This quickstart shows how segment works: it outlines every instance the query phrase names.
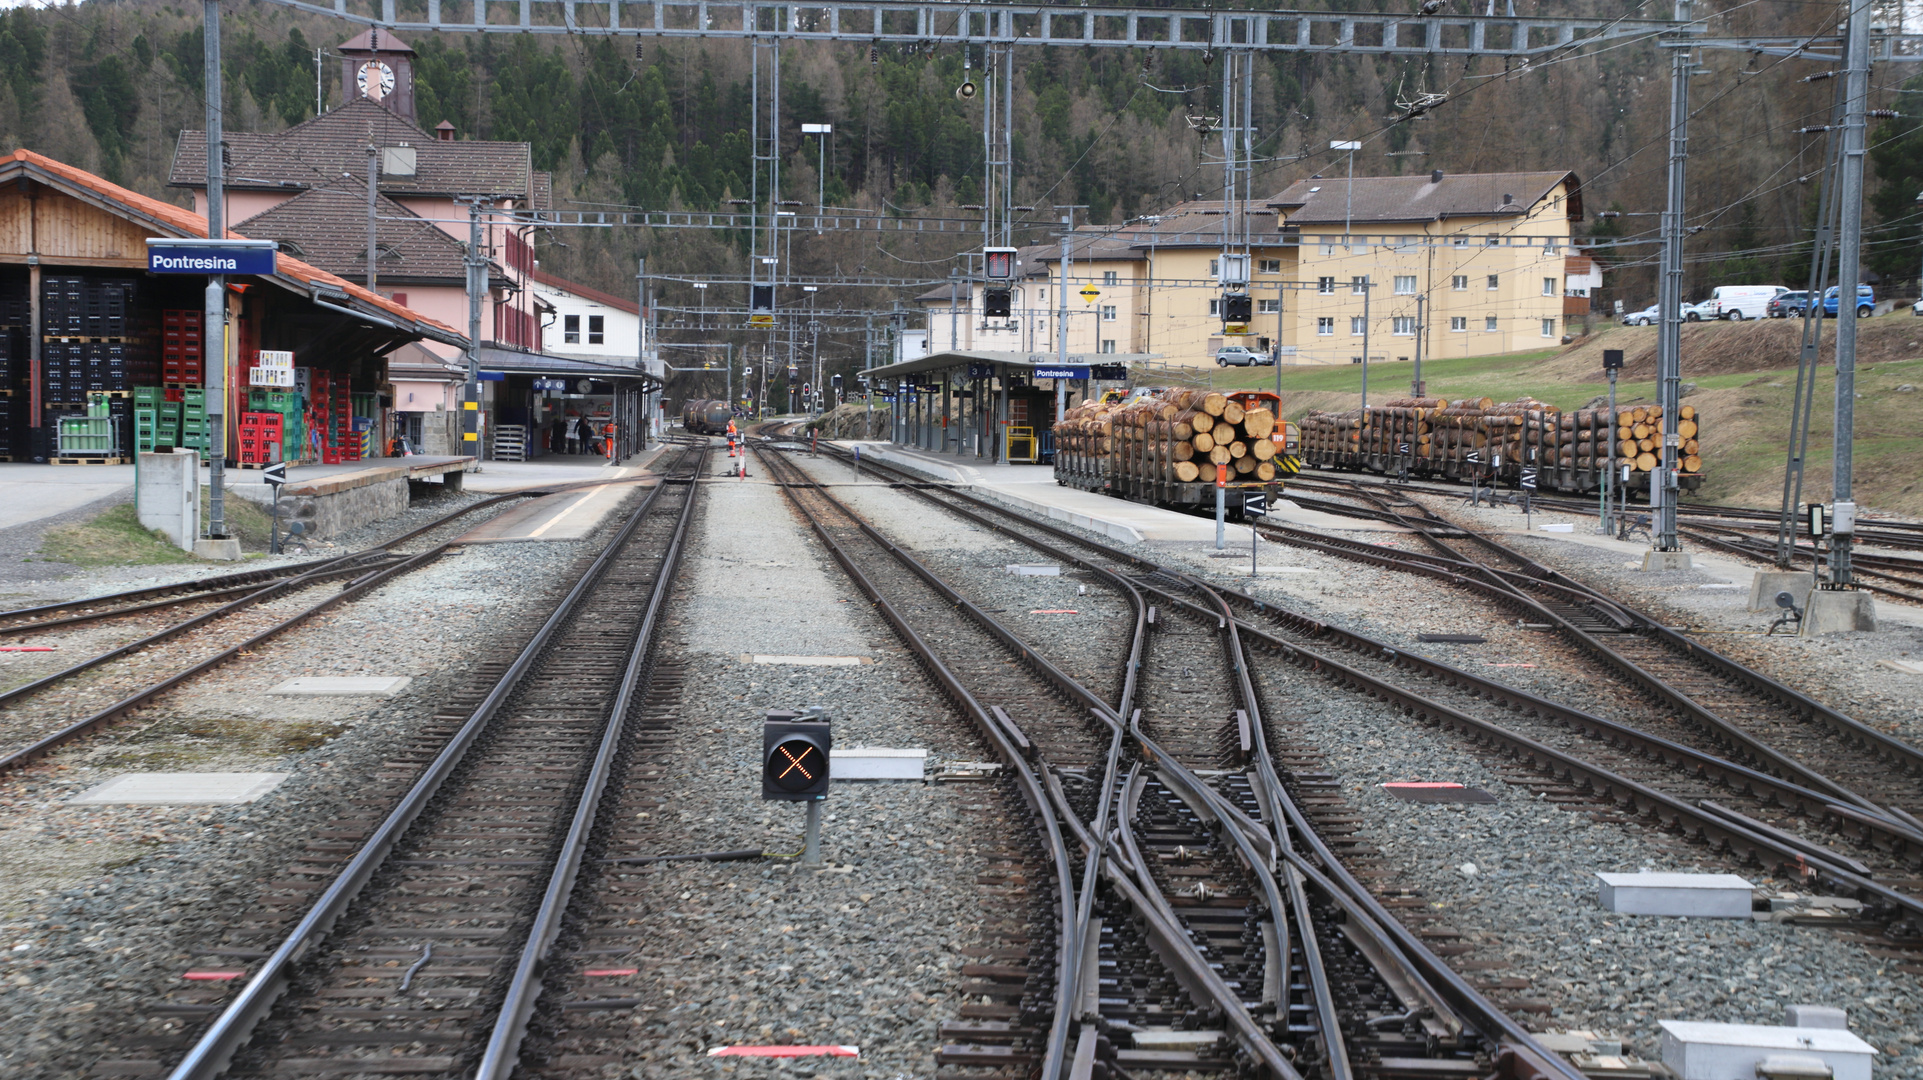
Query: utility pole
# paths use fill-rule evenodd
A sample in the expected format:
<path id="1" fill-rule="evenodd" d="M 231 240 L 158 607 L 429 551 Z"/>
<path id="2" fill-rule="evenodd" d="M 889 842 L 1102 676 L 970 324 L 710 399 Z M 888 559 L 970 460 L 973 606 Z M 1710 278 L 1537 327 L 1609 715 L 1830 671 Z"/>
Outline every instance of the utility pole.
<path id="1" fill-rule="evenodd" d="M 1858 290 L 1861 277 L 1862 213 L 1865 160 L 1865 133 L 1870 61 L 1869 46 L 1871 12 L 1867 0 L 1856 0 L 1851 5 L 1846 29 L 1844 107 L 1839 183 L 1842 212 L 1838 237 L 1838 304 L 1835 352 L 1836 374 L 1834 416 L 1833 497 L 1828 589 L 1843 590 L 1853 588 L 1851 559 L 1855 512 L 1853 497 L 1853 437 Z"/>
<path id="2" fill-rule="evenodd" d="M 209 483 L 208 535 L 212 539 L 225 539 L 223 470 L 226 439 L 227 302 L 225 276 L 209 275 L 204 298 L 203 354 Z M 224 240 L 224 154 L 220 0 L 203 0 L 204 30 L 204 66 L 203 79 L 206 125 L 207 238 L 211 241 Z"/>
<path id="3" fill-rule="evenodd" d="M 1689 111 L 1689 80 L 1694 62 L 1691 48 L 1675 48 L 1672 57 L 1672 78 L 1666 208 L 1661 219 L 1662 250 L 1658 300 L 1661 318 L 1657 360 L 1658 398 L 1663 418 L 1659 468 L 1650 478 L 1653 544 L 1657 552 L 1679 552 L 1675 507 L 1680 385 L 1680 307 L 1682 303 L 1685 185 Z M 1675 15 L 1677 22 L 1687 22 L 1691 16 L 1691 0 L 1676 0 Z M 1667 568 L 1666 560 L 1647 564 Z"/>
<path id="4" fill-rule="evenodd" d="M 1420 293 L 1416 296 L 1416 339 L 1414 347 L 1414 367 L 1412 381 L 1412 395 L 1419 398 L 1424 396 L 1424 385 L 1421 374 L 1422 355 L 1426 328 L 1424 317 L 1426 294 Z"/>
<path id="5" fill-rule="evenodd" d="M 479 404 L 480 396 L 478 362 L 482 297 L 486 289 L 486 261 L 482 253 L 482 197 L 476 196 L 461 200 L 469 203 L 470 233 L 465 262 L 468 306 L 468 332 L 469 346 L 466 356 L 466 377 L 464 386 L 462 431 L 463 452 L 480 458 L 479 429 Z"/>
<path id="6" fill-rule="evenodd" d="M 367 149 L 367 180 L 366 261 L 365 286 L 371 293 L 377 288 L 377 271 L 376 267 L 377 251 L 377 208 L 379 164 L 379 147 L 374 143 L 370 129 L 370 139 Z"/>
<path id="7" fill-rule="evenodd" d="M 1363 311 L 1363 340 L 1364 352 L 1362 358 L 1361 406 L 1365 410 L 1368 406 L 1368 374 L 1371 327 L 1370 306 L 1372 279 L 1365 274 L 1362 283 L 1364 300 Z"/>

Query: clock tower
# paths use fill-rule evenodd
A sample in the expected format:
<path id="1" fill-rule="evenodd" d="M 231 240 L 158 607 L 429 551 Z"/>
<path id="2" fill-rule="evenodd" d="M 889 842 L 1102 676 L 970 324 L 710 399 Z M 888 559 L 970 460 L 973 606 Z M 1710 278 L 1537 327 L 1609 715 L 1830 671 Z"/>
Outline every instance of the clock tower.
<path id="1" fill-rule="evenodd" d="M 390 32 L 376 28 L 364 32 L 337 48 L 342 60 L 342 84 L 345 100 L 364 97 L 379 101 L 392 111 L 411 122 L 416 121 L 412 64 L 416 54 L 406 43 Z"/>

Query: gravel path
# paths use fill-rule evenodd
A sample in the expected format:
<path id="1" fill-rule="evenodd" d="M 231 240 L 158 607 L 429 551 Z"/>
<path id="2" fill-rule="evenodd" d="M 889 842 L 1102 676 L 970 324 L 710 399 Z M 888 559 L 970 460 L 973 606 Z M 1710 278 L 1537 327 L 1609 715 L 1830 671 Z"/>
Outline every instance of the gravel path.
<path id="1" fill-rule="evenodd" d="M 786 857 L 761 863 L 660 863 L 635 886 L 662 921 L 632 991 L 644 1002 L 632 1018 L 631 1077 L 683 1077 L 713 1069 L 736 1075 L 790 1073 L 883 1078 L 931 1075 L 937 1022 L 954 1018 L 964 954 L 1000 916 L 998 905 L 967 884 L 988 870 L 998 837 L 978 823 L 1002 811 L 1002 795 L 990 785 L 851 782 L 836 786 L 825 807 L 822 847 L 826 868 L 815 872 Z M 989 755 L 929 685 L 919 668 L 791 511 L 777 488 L 756 480 L 712 482 L 667 623 L 667 658 L 687 665 L 682 725 L 666 760 L 676 762 L 663 806 L 652 811 L 661 852 L 760 848 L 794 854 L 802 848 L 802 807 L 759 800 L 760 726 L 767 710 L 821 704 L 831 711 L 836 746 L 924 747 L 930 766 Z M 710 1065 L 705 1050 L 728 1042 L 859 1044 L 860 1062 Z M 873 662 L 839 667 L 752 664 L 742 658 L 754 655 L 860 656 Z"/>
<path id="2" fill-rule="evenodd" d="M 465 684 L 471 662 L 500 648 L 502 633 L 522 635 L 557 601 L 583 551 L 600 550 L 615 516 L 585 542 L 473 545 L 288 633 L 251 658 L 225 666 L 168 695 L 110 735 L 69 745 L 31 769 L 0 779 L 0 860 L 9 870 L 0 880 L 0 1010 L 10 1017 L 10 1039 L 0 1046 L 0 1071 L 11 1077 L 78 1077 L 135 1029 L 146 1007 L 178 987 L 198 944 L 218 939 L 237 903 L 286 870 L 317 822 L 330 820 L 454 688 Z M 73 806 L 70 796 L 126 771 L 283 771 L 293 775 L 256 804 L 231 807 Z M 392 698 L 284 698 L 265 694 L 285 679 L 312 675 L 407 675 L 415 681 Z M 446 511 L 442 508 L 389 524 L 389 536 Z"/>

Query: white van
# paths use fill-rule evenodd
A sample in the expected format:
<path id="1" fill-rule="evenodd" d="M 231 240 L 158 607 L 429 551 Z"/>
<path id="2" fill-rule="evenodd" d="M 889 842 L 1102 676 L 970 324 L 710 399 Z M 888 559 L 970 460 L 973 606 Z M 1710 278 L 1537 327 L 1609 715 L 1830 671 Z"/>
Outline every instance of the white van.
<path id="1" fill-rule="evenodd" d="M 1701 306 L 1706 316 L 1713 310 L 1713 317 L 1737 321 L 1747 318 L 1761 319 L 1767 317 L 1767 306 L 1771 300 L 1790 291 L 1786 286 L 1720 286 L 1714 288 L 1709 300 Z"/>

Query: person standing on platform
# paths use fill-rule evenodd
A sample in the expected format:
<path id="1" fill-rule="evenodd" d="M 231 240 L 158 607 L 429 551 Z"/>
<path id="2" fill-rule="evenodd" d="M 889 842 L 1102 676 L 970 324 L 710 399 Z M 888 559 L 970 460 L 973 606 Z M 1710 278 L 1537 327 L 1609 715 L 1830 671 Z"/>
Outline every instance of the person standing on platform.
<path id="1" fill-rule="evenodd" d="M 579 455 L 581 451 L 581 420 L 577 414 L 570 413 L 567 418 L 566 425 L 566 431 L 567 453 L 571 455 Z"/>

